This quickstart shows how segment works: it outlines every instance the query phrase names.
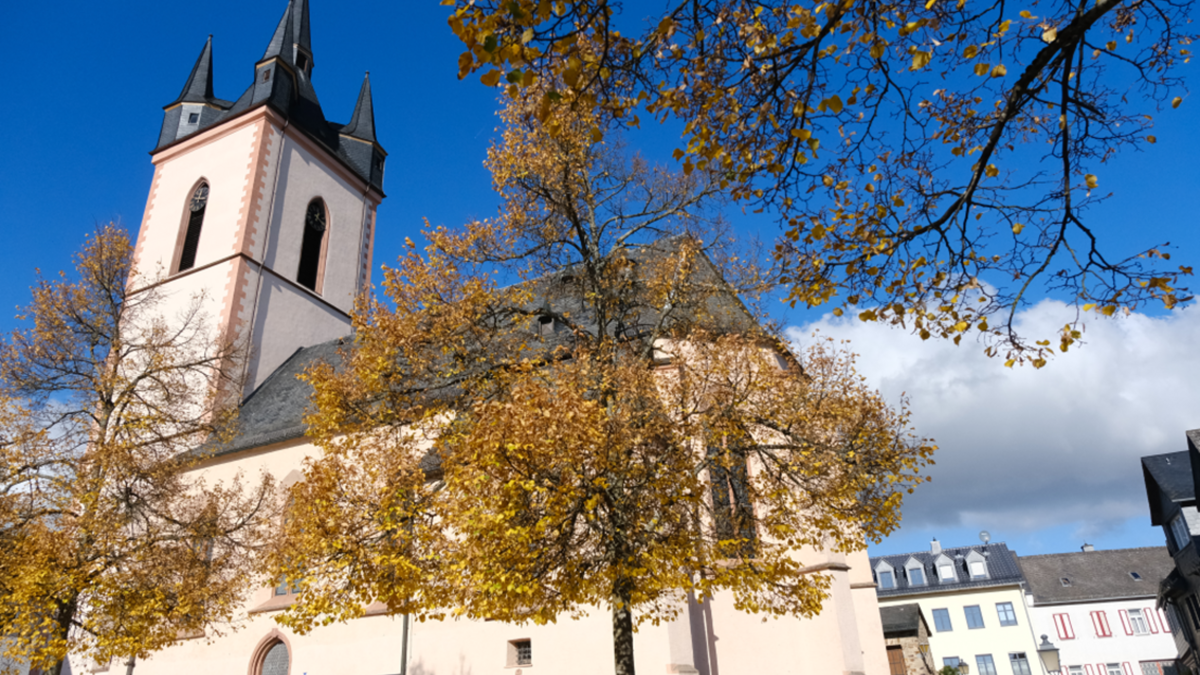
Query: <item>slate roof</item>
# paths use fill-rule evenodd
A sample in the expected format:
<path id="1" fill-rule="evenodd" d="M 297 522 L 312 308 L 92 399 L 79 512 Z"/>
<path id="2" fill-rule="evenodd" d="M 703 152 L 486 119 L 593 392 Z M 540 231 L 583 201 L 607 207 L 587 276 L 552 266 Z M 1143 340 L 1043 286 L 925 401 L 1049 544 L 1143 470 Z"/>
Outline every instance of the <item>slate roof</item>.
<path id="1" fill-rule="evenodd" d="M 307 431 L 303 419 L 309 407 L 312 388 L 298 378 L 312 364 L 323 361 L 336 366 L 341 362 L 343 347 L 350 348 L 353 336 L 346 337 L 299 349 L 264 380 L 262 384 L 243 401 L 238 420 L 238 432 L 232 441 L 213 453 L 221 455 L 303 437 Z M 702 305 L 706 327 L 739 332 L 762 331 L 736 294 L 730 292 L 711 293 L 712 284 L 724 284 L 716 267 L 705 257 L 694 269 L 690 283 L 682 285 L 667 321 L 689 322 L 695 319 L 694 312 L 688 312 L 689 300 Z M 577 289 L 571 282 L 573 270 L 568 269 L 524 282 L 533 286 L 533 298 L 527 310 L 566 318 L 582 331 L 594 333 L 598 330 L 595 320 L 584 312 Z M 635 311 L 621 318 L 620 334 L 633 340 L 641 338 L 663 319 L 663 315 L 639 301 L 636 289 L 627 296 Z M 683 238 L 673 237 L 630 248 L 628 257 L 638 265 L 647 266 L 676 252 Z M 573 331 L 559 330 L 538 341 L 521 340 L 532 350 L 551 352 L 559 347 L 572 348 L 576 339 Z M 438 391 L 426 391 L 429 396 L 453 396 L 460 392 L 452 382 Z M 688 297 L 687 288 L 707 288 L 706 294 L 698 299 Z M 424 468 L 436 469 L 436 462 Z"/>
<path id="2" fill-rule="evenodd" d="M 877 588 L 877 597 L 881 599 L 892 597 L 1020 584 L 1025 581 L 1015 555 L 1003 542 L 993 542 L 985 546 L 981 545 L 965 547 L 945 548 L 939 553 L 935 554 L 928 550 L 910 553 L 872 557 L 869 561 L 873 575 L 880 561 L 887 561 L 895 571 L 895 588 L 889 589 Z M 989 577 L 980 579 L 971 579 L 966 563 L 966 557 L 973 550 L 986 555 Z M 927 584 L 912 586 L 904 567 L 910 557 L 917 559 L 923 566 Z M 934 567 L 935 562 L 943 553 L 955 562 L 956 579 L 952 580 L 941 580 Z"/>
<path id="3" fill-rule="evenodd" d="M 1112 550 L 1021 556 L 1018 562 L 1026 578 L 1027 588 L 1034 596 L 1035 605 L 1127 598 L 1155 597 L 1158 585 L 1174 568 L 1174 562 L 1164 546 Z M 1135 572 L 1141 576 L 1141 581 L 1133 579 L 1129 572 Z M 1065 587 L 1060 579 L 1069 578 L 1070 585 Z"/>
<path id="4" fill-rule="evenodd" d="M 345 126 L 327 121 L 310 78 L 312 67 L 308 5 L 307 0 L 291 0 L 269 42 L 263 57 L 256 63 L 250 86 L 233 102 L 213 97 L 211 36 L 194 65 L 180 96 L 164 108 L 164 119 L 155 153 L 197 133 L 264 105 L 269 106 L 288 120 L 290 126 L 303 132 L 365 181 L 382 192 L 383 164 L 386 153 L 376 140 L 370 85 L 364 83 L 349 124 Z M 203 104 L 197 124 L 188 124 L 180 105 L 184 103 Z M 297 54 L 303 54 L 308 62 L 304 67 L 297 64 Z"/>
<path id="5" fill-rule="evenodd" d="M 919 603 L 908 603 L 906 604 L 880 607 L 880 614 L 885 638 L 915 635 L 919 632 L 920 624 L 925 622 Z"/>
<path id="6" fill-rule="evenodd" d="M 1175 452 L 1143 457 L 1141 461 L 1151 515 L 1152 525 L 1161 525 L 1165 522 L 1164 501 L 1180 504 L 1195 503 L 1195 493 L 1193 473 L 1188 451 Z"/>

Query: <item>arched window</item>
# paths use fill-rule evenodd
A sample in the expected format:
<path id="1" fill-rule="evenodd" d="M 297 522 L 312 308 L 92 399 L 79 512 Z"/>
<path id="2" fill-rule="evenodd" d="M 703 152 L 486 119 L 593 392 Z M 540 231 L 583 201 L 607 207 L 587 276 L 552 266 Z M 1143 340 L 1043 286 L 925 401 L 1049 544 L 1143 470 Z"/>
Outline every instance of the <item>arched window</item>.
<path id="1" fill-rule="evenodd" d="M 323 199 L 317 198 L 309 203 L 306 213 L 297 282 L 313 291 L 320 292 L 318 285 L 321 271 L 325 236 L 327 227 L 327 213 Z"/>
<path id="2" fill-rule="evenodd" d="M 177 272 L 185 271 L 194 267 L 209 191 L 209 186 L 205 181 L 198 185 L 193 193 L 188 206 L 188 218 L 186 230 L 184 234 Z"/>
<path id="3" fill-rule="evenodd" d="M 287 646 L 283 641 L 276 641 L 266 649 L 258 666 L 254 671 L 255 675 L 288 675 L 289 671 L 289 654 Z"/>

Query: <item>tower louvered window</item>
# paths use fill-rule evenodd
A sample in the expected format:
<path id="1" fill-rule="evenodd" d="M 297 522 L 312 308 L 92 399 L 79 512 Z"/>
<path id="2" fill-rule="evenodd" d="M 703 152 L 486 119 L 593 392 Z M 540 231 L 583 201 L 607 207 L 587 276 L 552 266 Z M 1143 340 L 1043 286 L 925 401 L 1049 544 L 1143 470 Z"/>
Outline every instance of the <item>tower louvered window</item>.
<path id="1" fill-rule="evenodd" d="M 323 199 L 317 198 L 310 202 L 306 212 L 297 282 L 311 290 L 319 292 L 317 288 L 323 250 L 323 246 L 327 225 L 327 214 Z"/>
<path id="2" fill-rule="evenodd" d="M 177 272 L 182 272 L 194 268 L 204 216 L 206 209 L 209 190 L 207 183 L 201 183 L 194 192 L 189 203 L 188 225 L 185 234 Z"/>

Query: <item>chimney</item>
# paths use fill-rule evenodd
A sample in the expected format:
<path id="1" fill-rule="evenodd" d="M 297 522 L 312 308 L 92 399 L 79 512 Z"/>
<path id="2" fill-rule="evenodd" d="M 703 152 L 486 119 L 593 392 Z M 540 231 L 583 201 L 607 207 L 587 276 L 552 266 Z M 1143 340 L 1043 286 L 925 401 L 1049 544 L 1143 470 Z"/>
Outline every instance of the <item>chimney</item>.
<path id="1" fill-rule="evenodd" d="M 1095 550 L 1093 545 L 1085 542 L 1081 548 L 1082 552 L 1092 552 Z"/>
<path id="2" fill-rule="evenodd" d="M 931 553 L 935 555 L 941 553 L 942 549 L 939 541 L 935 537 L 931 542 Z"/>

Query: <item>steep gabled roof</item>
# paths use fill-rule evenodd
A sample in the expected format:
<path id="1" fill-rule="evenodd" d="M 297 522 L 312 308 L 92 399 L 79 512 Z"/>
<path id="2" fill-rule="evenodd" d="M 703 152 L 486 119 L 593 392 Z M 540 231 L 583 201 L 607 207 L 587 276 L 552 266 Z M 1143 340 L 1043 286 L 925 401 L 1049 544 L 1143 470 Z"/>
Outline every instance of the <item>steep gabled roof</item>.
<path id="1" fill-rule="evenodd" d="M 1024 579 L 1015 555 L 1002 541 L 984 545 L 943 549 L 939 554 L 926 551 L 871 557 L 870 564 L 873 571 L 880 561 L 886 561 L 895 571 L 895 588 L 890 589 L 876 588 L 879 599 L 902 596 L 1021 584 Z M 988 576 L 984 578 L 971 578 L 966 562 L 968 556 L 973 550 L 984 555 L 987 561 Z M 921 562 L 924 573 L 926 585 L 912 585 L 904 565 L 911 557 Z M 942 581 L 935 567 L 937 559 L 944 555 L 954 563 L 955 579 Z"/>
<path id="2" fill-rule="evenodd" d="M 1127 549 L 1021 556 L 1018 560 L 1036 605 L 1129 598 L 1152 598 L 1156 595 L 1159 583 L 1174 569 L 1174 562 L 1164 546 Z M 1136 573 L 1141 579 L 1135 579 L 1130 572 Z M 1068 585 L 1064 585 L 1062 578 L 1068 579 Z"/>

